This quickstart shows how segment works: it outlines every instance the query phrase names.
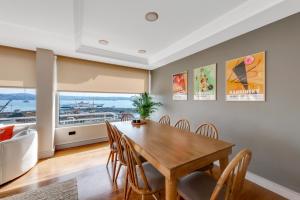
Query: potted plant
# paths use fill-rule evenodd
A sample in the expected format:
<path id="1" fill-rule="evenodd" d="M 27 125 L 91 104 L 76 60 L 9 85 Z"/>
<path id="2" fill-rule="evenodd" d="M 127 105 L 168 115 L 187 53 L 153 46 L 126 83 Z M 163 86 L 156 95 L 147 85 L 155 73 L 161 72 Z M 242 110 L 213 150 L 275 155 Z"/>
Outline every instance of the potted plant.
<path id="1" fill-rule="evenodd" d="M 162 105 L 162 103 L 158 102 L 154 102 L 151 96 L 146 92 L 142 94 L 141 94 L 138 96 L 134 97 L 132 101 L 133 101 L 133 106 L 134 106 L 136 110 L 140 115 L 141 120 L 144 120 L 148 118 L 152 113 L 156 111 L 158 107 Z"/>

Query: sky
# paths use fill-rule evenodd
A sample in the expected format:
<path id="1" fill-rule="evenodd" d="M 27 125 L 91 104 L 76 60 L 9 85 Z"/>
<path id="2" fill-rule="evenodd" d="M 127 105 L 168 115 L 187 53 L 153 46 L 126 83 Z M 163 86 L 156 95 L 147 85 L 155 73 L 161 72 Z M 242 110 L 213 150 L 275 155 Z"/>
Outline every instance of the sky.
<path id="1" fill-rule="evenodd" d="M 0 94 L 4 94 L 19 93 L 24 93 L 35 94 L 35 90 L 33 89 L 23 89 L 7 88 L 0 88 Z"/>
<path id="2" fill-rule="evenodd" d="M 130 94 L 112 93 L 93 93 L 83 92 L 79 93 L 71 92 L 59 92 L 59 94 L 66 96 L 89 96 L 106 97 L 129 97 L 137 95 L 135 94 Z M 6 88 L 0 88 L 0 94 L 5 94 L 20 93 L 24 93 L 35 94 L 35 90 L 33 89 L 24 89 Z"/>

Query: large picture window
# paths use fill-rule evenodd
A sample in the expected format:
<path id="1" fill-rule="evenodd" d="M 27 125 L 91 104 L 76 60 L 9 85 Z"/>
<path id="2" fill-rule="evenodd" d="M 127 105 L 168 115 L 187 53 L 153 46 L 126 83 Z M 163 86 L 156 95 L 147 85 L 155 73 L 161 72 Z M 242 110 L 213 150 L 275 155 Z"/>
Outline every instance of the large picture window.
<path id="1" fill-rule="evenodd" d="M 72 92 L 59 92 L 59 117 L 58 124 L 61 126 L 73 125 L 92 124 L 104 122 L 105 120 L 114 121 L 119 121 L 123 113 L 130 113 L 137 117 L 137 115 L 130 99 L 137 94 L 130 94 L 108 93 L 94 93 Z"/>
<path id="2" fill-rule="evenodd" d="M 33 89 L 8 88 L 0 88 L 0 125 L 3 124 L 14 124 L 35 123 L 36 121 L 36 97 L 35 90 Z"/>

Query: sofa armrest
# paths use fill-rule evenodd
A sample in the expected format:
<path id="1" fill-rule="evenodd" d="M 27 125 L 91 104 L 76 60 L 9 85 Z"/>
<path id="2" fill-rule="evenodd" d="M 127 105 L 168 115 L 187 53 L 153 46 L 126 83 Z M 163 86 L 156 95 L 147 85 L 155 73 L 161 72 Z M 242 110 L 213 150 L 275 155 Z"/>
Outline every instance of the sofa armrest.
<path id="1" fill-rule="evenodd" d="M 4 141 L 0 143 L 0 158 L 1 156 L 0 165 L 0 185 L 19 176 L 23 174 L 34 166 L 37 162 L 38 136 L 36 131 L 28 129 L 25 133 L 20 133 L 9 140 Z"/>

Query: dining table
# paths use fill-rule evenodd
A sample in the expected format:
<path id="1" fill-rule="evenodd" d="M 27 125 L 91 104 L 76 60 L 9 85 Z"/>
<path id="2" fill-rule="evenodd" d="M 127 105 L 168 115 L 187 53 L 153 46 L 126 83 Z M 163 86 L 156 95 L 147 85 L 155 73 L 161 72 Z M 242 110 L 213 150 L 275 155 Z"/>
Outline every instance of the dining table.
<path id="1" fill-rule="evenodd" d="M 135 125 L 130 121 L 116 122 L 112 123 L 118 128 L 121 133 L 126 135 L 132 143 L 136 151 L 158 170 L 165 178 L 165 200 L 175 200 L 177 196 L 177 184 L 179 179 L 184 176 L 210 164 L 216 161 L 219 161 L 220 169 L 223 172 L 228 164 L 229 155 L 231 154 L 234 144 L 225 141 L 213 139 L 199 135 L 167 125 L 161 124 L 151 120 L 146 120 L 144 124 L 140 125 Z"/>

